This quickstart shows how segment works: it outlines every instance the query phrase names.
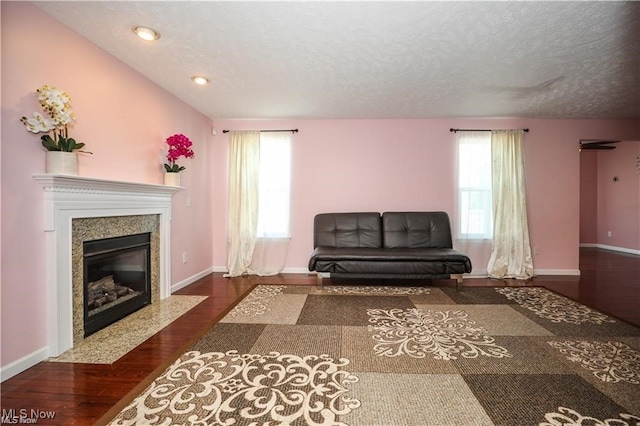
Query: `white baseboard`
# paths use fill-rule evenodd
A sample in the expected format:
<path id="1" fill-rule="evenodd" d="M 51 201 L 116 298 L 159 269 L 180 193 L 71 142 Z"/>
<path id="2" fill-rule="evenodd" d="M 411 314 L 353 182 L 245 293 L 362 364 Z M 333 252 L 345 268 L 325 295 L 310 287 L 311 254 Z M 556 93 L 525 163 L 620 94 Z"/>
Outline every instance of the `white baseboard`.
<path id="1" fill-rule="evenodd" d="M 537 276 L 558 275 L 561 276 L 580 276 L 580 270 L 566 269 L 534 269 L 534 277 Z M 486 269 L 480 270 L 474 270 L 469 274 L 464 274 L 463 277 L 472 279 L 473 278 L 488 278 L 488 274 Z"/>
<path id="2" fill-rule="evenodd" d="M 171 286 L 171 294 L 185 287 L 206 276 L 214 272 L 214 267 L 210 267 L 205 270 L 198 273 L 186 279 Z"/>
<path id="3" fill-rule="evenodd" d="M 316 271 L 309 271 L 309 269 L 305 267 L 287 267 L 283 269 L 281 273 L 286 274 L 311 274 L 316 275 Z"/>
<path id="4" fill-rule="evenodd" d="M 285 267 L 281 273 L 284 274 L 311 274 L 315 275 L 316 273 L 308 270 L 308 268 L 304 267 Z M 212 269 L 213 272 L 220 273 L 227 273 L 228 271 L 227 266 L 214 266 Z"/>
<path id="5" fill-rule="evenodd" d="M 580 271 L 576 269 L 534 269 L 534 275 L 553 275 L 578 276 L 580 275 Z M 314 275 L 317 273 L 313 271 L 310 272 L 306 267 L 288 267 L 283 269 L 282 274 L 309 274 Z M 486 269 L 475 269 L 469 274 L 464 274 L 464 278 L 487 278 L 488 274 Z M 227 267 L 213 267 L 213 272 L 218 272 L 227 273 Z M 322 273 L 323 277 L 328 277 L 328 274 Z"/>
<path id="6" fill-rule="evenodd" d="M 0 369 L 0 383 L 18 374 L 47 359 L 49 351 L 48 347 L 43 347 L 5 366 Z"/>
<path id="7" fill-rule="evenodd" d="M 640 250 L 621 247 L 607 245 L 601 244 L 587 243 L 583 243 L 585 244 L 580 244 L 580 247 L 589 247 L 602 249 L 620 252 L 629 254 L 640 255 Z"/>
<path id="8" fill-rule="evenodd" d="M 558 275 L 561 276 L 580 276 L 580 269 L 534 269 L 534 276 Z"/>
<path id="9" fill-rule="evenodd" d="M 463 274 L 463 279 L 466 278 L 487 278 L 488 274 L 486 268 L 473 268 L 471 273 L 467 273 Z"/>

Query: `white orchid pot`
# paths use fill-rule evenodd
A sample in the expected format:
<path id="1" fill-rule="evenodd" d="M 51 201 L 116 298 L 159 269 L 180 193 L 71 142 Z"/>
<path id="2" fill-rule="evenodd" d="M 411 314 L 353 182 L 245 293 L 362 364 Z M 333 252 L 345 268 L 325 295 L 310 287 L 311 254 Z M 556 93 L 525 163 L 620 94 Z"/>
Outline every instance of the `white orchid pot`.
<path id="1" fill-rule="evenodd" d="M 180 185 L 180 173 L 178 172 L 165 172 L 164 177 L 164 185 L 170 186 L 174 186 L 179 187 Z"/>
<path id="2" fill-rule="evenodd" d="M 52 151 L 46 151 L 46 173 L 57 174 L 78 175 L 78 158 L 77 153 L 72 152 Z"/>

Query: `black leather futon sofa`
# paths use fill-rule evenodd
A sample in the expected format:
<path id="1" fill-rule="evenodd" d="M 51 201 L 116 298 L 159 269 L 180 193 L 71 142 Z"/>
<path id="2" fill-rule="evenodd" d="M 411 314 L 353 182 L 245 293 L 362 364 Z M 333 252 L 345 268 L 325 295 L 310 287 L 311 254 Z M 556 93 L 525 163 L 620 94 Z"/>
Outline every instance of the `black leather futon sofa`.
<path id="1" fill-rule="evenodd" d="M 314 248 L 309 261 L 309 271 L 317 271 L 320 283 L 324 272 L 335 278 L 433 279 L 450 278 L 456 279 L 456 288 L 462 281 L 462 274 L 471 272 L 472 266 L 470 259 L 463 253 L 453 249 L 449 215 L 445 212 L 386 212 L 382 214 L 376 212 L 324 213 L 316 215 L 314 219 Z"/>

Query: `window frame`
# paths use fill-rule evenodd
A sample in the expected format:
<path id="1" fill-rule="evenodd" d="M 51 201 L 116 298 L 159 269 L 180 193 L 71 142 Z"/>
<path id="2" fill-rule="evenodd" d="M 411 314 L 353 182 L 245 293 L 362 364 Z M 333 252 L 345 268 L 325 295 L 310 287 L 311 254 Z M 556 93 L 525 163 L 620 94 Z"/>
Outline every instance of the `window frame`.
<path id="1" fill-rule="evenodd" d="M 461 240 L 493 240 L 493 209 L 491 173 L 491 132 L 467 132 L 461 131 L 456 134 L 457 151 L 456 184 L 457 203 L 456 207 L 457 227 L 456 237 Z M 473 193 L 480 195 L 476 199 L 481 199 L 482 209 L 474 209 L 481 214 L 479 220 L 473 221 L 480 227 L 479 232 L 468 232 L 472 221 L 468 214 L 473 211 L 468 207 L 469 199 Z M 472 158 L 483 158 L 484 169 L 480 170 L 481 175 L 477 180 L 468 175 L 463 177 L 463 168 L 468 167 L 468 162 Z M 463 152 L 465 146 L 479 146 L 484 152 L 472 154 Z M 476 165 L 476 169 L 483 166 Z M 468 156 L 465 160 L 464 155 Z"/>
<path id="2" fill-rule="evenodd" d="M 292 140 L 289 134 L 285 139 L 284 134 L 277 132 L 260 134 L 259 194 L 258 221 L 256 234 L 258 239 L 276 239 L 291 238 L 291 228 L 290 224 L 291 216 L 292 161 Z M 276 143 L 285 144 L 284 140 L 286 140 L 286 153 L 279 151 L 273 153 L 269 153 L 269 156 L 276 155 L 279 161 L 275 163 L 266 164 L 264 161 L 266 157 L 265 150 L 269 148 L 269 143 L 278 144 Z M 265 229 L 265 215 L 265 211 L 269 211 L 272 216 L 274 211 L 279 215 L 284 216 L 284 220 L 277 220 L 282 226 L 278 226 L 277 229 Z M 283 185 L 281 179 L 276 182 L 265 183 L 263 175 L 269 169 L 281 177 L 286 177 L 287 181 Z M 286 198 L 286 204 L 281 210 L 274 206 L 274 198 L 282 197 Z M 274 221 L 267 219 L 271 225 Z"/>

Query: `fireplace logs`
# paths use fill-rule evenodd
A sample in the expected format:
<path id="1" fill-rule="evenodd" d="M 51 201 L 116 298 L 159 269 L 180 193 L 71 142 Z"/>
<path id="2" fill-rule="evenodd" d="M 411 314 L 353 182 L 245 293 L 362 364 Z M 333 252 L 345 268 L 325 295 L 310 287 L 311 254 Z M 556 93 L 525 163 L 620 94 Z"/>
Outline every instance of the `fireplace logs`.
<path id="1" fill-rule="evenodd" d="M 87 302 L 89 309 L 94 309 L 99 308 L 106 304 L 114 302 L 118 299 L 130 295 L 139 294 L 139 293 L 128 287 L 117 284 L 114 280 L 113 275 L 108 275 L 94 282 L 89 282 L 87 289 Z"/>

